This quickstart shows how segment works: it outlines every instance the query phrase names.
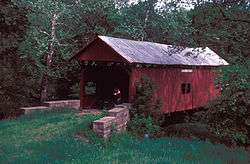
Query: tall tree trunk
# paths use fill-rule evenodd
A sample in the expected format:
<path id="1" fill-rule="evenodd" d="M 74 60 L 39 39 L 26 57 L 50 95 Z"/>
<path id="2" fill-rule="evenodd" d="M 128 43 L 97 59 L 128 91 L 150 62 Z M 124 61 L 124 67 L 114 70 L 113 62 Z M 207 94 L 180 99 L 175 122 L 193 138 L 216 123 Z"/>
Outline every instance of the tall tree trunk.
<path id="1" fill-rule="evenodd" d="M 41 89 L 42 88 L 40 101 L 43 102 L 47 100 L 48 100 L 48 96 L 49 80 L 49 73 L 52 63 L 54 55 L 55 50 L 54 43 L 55 42 L 57 38 L 56 37 L 56 22 L 59 15 L 58 14 L 54 14 L 51 20 L 51 39 L 49 43 L 49 52 L 46 57 L 46 69 L 43 74 L 41 85 Z"/>

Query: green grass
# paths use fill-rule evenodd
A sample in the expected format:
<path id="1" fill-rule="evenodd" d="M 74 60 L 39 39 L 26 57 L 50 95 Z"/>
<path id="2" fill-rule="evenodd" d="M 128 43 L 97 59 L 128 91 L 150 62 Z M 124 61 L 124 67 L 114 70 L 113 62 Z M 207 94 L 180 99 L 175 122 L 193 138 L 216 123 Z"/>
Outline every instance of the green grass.
<path id="1" fill-rule="evenodd" d="M 138 139 L 127 133 L 114 135 L 109 141 L 104 141 L 96 136 L 89 128 L 91 122 L 101 117 L 91 115 L 79 117 L 74 111 L 66 110 L 58 112 L 38 112 L 29 116 L 23 116 L 15 120 L 10 120 L 0 121 L 0 163 L 75 163 L 151 163 L 199 163 L 204 164 L 209 163 L 213 164 L 218 163 L 249 163 L 249 155 L 242 149 L 229 149 L 222 145 L 214 145 L 208 142 L 198 141 L 190 141 L 174 138 L 146 139 Z M 79 132 L 84 133 L 85 137 L 89 138 L 90 142 L 85 142 L 85 140 L 74 137 Z"/>

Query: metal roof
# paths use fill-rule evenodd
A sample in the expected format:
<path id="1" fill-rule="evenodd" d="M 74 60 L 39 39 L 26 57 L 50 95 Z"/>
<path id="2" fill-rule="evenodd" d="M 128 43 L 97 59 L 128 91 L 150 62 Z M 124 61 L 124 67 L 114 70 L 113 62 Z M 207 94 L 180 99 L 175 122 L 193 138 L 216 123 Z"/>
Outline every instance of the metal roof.
<path id="1" fill-rule="evenodd" d="M 125 39 L 111 37 L 103 36 L 98 36 L 101 40 L 107 44 L 130 63 L 141 63 L 150 64 L 173 65 L 182 65 L 205 66 L 215 66 L 228 65 L 228 63 L 213 51 L 207 47 L 205 48 L 191 48 L 169 45 L 162 44 L 151 42 L 141 41 L 137 41 Z"/>

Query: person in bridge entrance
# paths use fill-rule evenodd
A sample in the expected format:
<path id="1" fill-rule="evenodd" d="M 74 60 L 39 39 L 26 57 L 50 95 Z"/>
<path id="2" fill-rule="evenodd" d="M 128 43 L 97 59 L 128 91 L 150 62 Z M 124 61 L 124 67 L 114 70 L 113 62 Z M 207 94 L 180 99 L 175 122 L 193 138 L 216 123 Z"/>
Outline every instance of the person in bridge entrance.
<path id="1" fill-rule="evenodd" d="M 115 87 L 113 93 L 113 98 L 114 102 L 116 105 L 121 103 L 121 92 L 119 88 L 117 87 Z"/>

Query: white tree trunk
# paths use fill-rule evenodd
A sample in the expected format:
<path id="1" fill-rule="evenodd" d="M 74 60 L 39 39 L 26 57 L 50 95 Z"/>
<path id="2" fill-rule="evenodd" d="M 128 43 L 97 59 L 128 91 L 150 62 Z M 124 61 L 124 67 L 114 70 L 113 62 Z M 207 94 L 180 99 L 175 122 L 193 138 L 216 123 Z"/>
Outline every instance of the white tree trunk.
<path id="1" fill-rule="evenodd" d="M 56 36 L 56 29 L 57 19 L 59 16 L 59 14 L 53 14 L 53 15 L 51 19 L 51 31 L 50 38 L 51 38 L 49 42 L 49 52 L 46 57 L 46 69 L 43 74 L 41 88 L 42 86 L 41 98 L 41 102 L 48 100 L 48 96 L 49 80 L 49 69 L 51 68 L 55 51 L 55 47 L 54 44 L 57 39 Z"/>

